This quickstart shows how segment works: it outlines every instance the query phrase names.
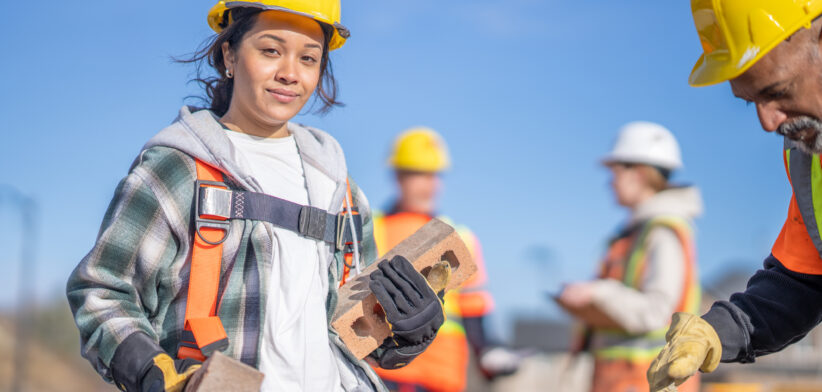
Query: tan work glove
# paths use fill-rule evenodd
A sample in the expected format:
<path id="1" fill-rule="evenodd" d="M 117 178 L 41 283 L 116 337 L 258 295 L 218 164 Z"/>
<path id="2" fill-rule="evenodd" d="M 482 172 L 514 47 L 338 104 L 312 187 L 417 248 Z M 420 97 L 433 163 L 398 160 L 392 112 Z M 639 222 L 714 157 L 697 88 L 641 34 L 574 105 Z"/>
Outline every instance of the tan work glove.
<path id="1" fill-rule="evenodd" d="M 441 301 L 451 277 L 451 265 L 446 261 L 440 261 L 432 266 L 430 270 L 425 277 L 429 285 L 440 298 Z"/>
<path id="2" fill-rule="evenodd" d="M 720 340 L 714 328 L 700 317 L 691 314 L 679 312 L 673 315 L 671 326 L 666 335 L 667 344 L 652 363 L 647 373 L 648 380 L 651 392 L 671 392 L 676 391 L 676 386 L 680 385 L 699 370 L 706 373 L 714 371 L 720 362 L 722 350 Z"/>

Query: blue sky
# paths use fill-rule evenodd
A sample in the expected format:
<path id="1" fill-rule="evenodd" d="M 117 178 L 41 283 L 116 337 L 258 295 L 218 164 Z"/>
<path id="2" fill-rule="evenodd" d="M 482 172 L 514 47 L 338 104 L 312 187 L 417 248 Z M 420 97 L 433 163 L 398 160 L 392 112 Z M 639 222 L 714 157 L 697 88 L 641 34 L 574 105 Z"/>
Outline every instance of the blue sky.
<path id="1" fill-rule="evenodd" d="M 728 268 L 756 269 L 767 254 L 784 220 L 790 193 L 781 158 L 781 139 L 761 131 L 753 108 L 732 97 L 728 84 L 698 89 L 687 86 L 687 77 L 700 52 L 687 1 L 645 1 L 461 0 L 449 1 L 420 0 L 412 2 L 343 1 L 343 22 L 352 30 L 352 39 L 332 56 L 345 107 L 322 117 L 306 114 L 297 120 L 330 131 L 344 147 L 351 172 L 377 207 L 387 204 L 393 192 L 392 177 L 383 163 L 395 134 L 412 125 L 428 125 L 444 134 L 452 153 L 453 168 L 446 176 L 440 211 L 473 228 L 483 242 L 492 292 L 499 303 L 493 326 L 504 333 L 512 314 L 525 313 L 556 317 L 561 314 L 542 294 L 563 282 L 591 277 L 607 238 L 626 215 L 614 203 L 608 187 L 608 173 L 597 164 L 622 124 L 638 119 L 663 123 L 680 138 L 686 167 L 675 179 L 702 187 L 707 214 L 698 221 L 698 247 L 703 280 L 709 280 Z M 0 145 L 0 184 L 7 184 L 39 200 L 41 221 L 35 287 L 41 299 L 60 292 L 71 269 L 90 249 L 115 186 L 147 139 L 173 120 L 180 106 L 202 91 L 189 82 L 194 67 L 174 63 L 170 57 L 189 54 L 212 33 L 204 21 L 211 1 L 113 2 L 96 0 L 79 2 L 11 2 L 5 5 L 0 34 L 6 38 L 0 67 L 2 138 Z M 20 225 L 9 203 L 0 204 L 0 246 L 4 271 L 0 276 L 0 306 L 7 307 L 17 298 Z"/>

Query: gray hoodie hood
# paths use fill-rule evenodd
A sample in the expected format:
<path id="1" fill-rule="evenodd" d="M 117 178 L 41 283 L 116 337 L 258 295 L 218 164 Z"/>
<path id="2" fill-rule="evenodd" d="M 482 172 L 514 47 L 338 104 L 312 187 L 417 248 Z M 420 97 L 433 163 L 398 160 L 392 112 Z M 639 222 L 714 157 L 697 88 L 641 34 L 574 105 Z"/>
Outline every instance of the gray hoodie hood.
<path id="1" fill-rule="evenodd" d="M 701 195 L 699 189 L 694 186 L 685 186 L 683 187 L 673 187 L 662 191 L 658 193 L 651 198 L 642 203 L 633 211 L 630 219 L 630 223 L 634 223 L 647 220 L 659 216 L 674 216 L 686 219 L 691 220 L 701 215 L 703 211 L 703 205 Z"/>
<path id="2" fill-rule="evenodd" d="M 168 147 L 181 151 L 218 169 L 227 175 L 235 185 L 250 191 L 262 192 L 261 186 L 252 174 L 251 166 L 228 138 L 226 130 L 214 113 L 208 110 L 193 111 L 191 107 L 183 107 L 175 121 L 150 139 L 143 148 L 144 152 L 153 147 Z M 346 192 L 347 169 L 343 152 L 337 141 L 328 134 L 317 129 L 289 122 L 286 127 L 294 137 L 304 167 L 309 204 L 335 214 L 340 212 Z M 367 364 L 350 355 L 336 332 L 329 327 L 329 338 L 340 367 L 340 376 L 344 388 L 349 391 L 384 389 L 377 376 Z M 317 250 L 321 261 L 320 267 L 328 271 L 329 281 L 322 283 L 329 294 L 326 303 L 328 313 L 332 311 L 337 299 L 336 281 L 337 271 L 336 249 L 326 243 L 320 243 Z M 370 218 L 367 200 L 358 188 L 352 186 L 356 204 L 361 208 L 361 212 Z M 275 234 L 271 224 L 264 221 L 264 226 L 273 243 Z M 226 247 L 238 247 L 239 233 L 235 241 L 226 241 Z M 261 281 L 267 282 L 270 267 L 260 269 L 264 272 Z M 260 290 L 267 294 L 265 282 Z M 368 257 L 372 259 L 376 256 L 369 253 Z"/>
<path id="3" fill-rule="evenodd" d="M 250 167 L 229 140 L 225 129 L 214 113 L 208 110 L 201 110 L 193 112 L 191 107 L 183 106 L 175 121 L 168 127 L 162 130 L 148 141 L 143 149 L 158 146 L 172 147 L 219 169 L 230 176 L 239 185 L 248 190 L 261 192 L 260 184 L 250 175 Z M 336 183 L 344 183 L 347 176 L 347 169 L 341 147 L 333 137 L 320 130 L 289 122 L 286 127 L 294 137 L 303 162 L 312 166 Z M 321 207 L 327 209 L 329 205 Z"/>

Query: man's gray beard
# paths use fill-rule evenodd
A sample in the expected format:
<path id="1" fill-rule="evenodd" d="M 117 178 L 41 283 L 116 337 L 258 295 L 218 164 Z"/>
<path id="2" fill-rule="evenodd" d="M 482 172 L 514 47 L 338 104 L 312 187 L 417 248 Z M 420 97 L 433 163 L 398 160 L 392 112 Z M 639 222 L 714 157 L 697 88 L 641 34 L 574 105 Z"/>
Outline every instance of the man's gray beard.
<path id="1" fill-rule="evenodd" d="M 811 117 L 807 116 L 801 116 L 780 125 L 776 131 L 779 134 L 787 138 L 795 141 L 795 143 L 800 150 L 809 154 L 822 154 L 822 122 Z M 811 145 L 807 144 L 802 140 L 797 140 L 789 136 L 806 129 L 813 129 L 816 133 L 813 141 Z"/>

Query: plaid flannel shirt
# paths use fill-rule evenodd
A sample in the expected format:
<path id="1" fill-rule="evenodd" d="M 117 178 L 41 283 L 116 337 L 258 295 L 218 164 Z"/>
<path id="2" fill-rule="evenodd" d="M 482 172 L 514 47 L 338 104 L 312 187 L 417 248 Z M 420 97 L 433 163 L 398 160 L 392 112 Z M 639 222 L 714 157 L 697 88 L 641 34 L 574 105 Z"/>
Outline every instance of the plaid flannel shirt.
<path id="1" fill-rule="evenodd" d="M 95 246 L 72 273 L 67 285 L 67 296 L 81 334 L 82 354 L 106 380 L 111 381 L 109 364 L 119 344 L 132 333 L 142 332 L 154 338 L 171 356 L 176 353 L 183 329 L 193 233 L 193 203 L 196 174 L 193 157 L 174 148 L 156 146 L 143 150 L 128 175 L 119 184 L 105 216 Z M 232 220 L 228 238 L 224 243 L 218 312 L 229 338 L 229 346 L 225 353 L 255 367 L 258 363 L 272 251 L 270 223 L 250 220 Z M 352 196 L 363 217 L 361 265 L 366 265 L 376 259 L 371 215 L 367 201 L 359 188 L 351 181 Z M 341 252 L 336 251 L 328 271 L 329 291 L 326 306 L 329 323 L 337 303 L 337 289 L 344 265 Z M 353 357 L 329 324 L 329 337 L 357 368 L 363 370 L 376 389 L 383 389 L 382 384 L 367 364 Z M 243 189 L 228 178 L 228 184 L 234 189 Z"/>

